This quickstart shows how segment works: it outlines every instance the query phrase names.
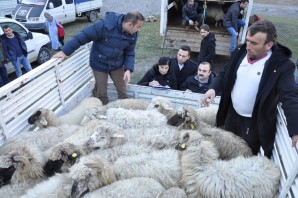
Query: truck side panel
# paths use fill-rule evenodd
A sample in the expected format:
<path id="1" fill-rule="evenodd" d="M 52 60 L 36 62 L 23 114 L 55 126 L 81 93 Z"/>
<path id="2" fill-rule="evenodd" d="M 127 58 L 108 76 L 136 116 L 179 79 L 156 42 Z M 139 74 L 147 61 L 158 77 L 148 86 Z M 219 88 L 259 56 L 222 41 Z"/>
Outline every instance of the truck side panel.
<path id="1" fill-rule="evenodd" d="M 79 13 L 83 13 L 91 10 L 97 10 L 101 8 L 102 6 L 102 0 L 87 0 L 89 1 L 85 0 L 84 1 L 80 0 L 82 1 L 75 1 L 75 4 L 76 12 L 79 16 Z"/>

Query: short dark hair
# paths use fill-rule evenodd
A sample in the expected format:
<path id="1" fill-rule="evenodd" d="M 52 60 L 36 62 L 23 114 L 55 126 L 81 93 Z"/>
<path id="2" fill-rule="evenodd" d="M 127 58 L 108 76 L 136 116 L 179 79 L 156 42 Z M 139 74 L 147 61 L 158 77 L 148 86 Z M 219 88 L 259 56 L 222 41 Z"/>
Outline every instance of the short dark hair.
<path id="1" fill-rule="evenodd" d="M 124 17 L 123 22 L 132 22 L 133 26 L 134 25 L 140 20 L 140 21 L 144 21 L 145 18 L 144 17 L 140 12 L 136 11 L 131 11 L 133 12 L 128 12 Z"/>
<path id="2" fill-rule="evenodd" d="M 249 3 L 249 0 L 241 0 L 238 2 L 243 3 L 247 3 L 245 2 Z"/>
<path id="3" fill-rule="evenodd" d="M 276 29 L 273 23 L 267 20 L 262 20 L 264 21 L 258 21 L 254 23 L 249 27 L 248 31 L 249 35 L 253 36 L 254 35 L 259 32 L 266 33 L 266 39 L 265 44 L 266 44 L 272 41 L 275 45 L 277 37 Z"/>
<path id="4" fill-rule="evenodd" d="M 10 25 L 5 25 L 3 26 L 2 27 L 3 31 L 4 30 L 12 27 L 8 26 Z"/>
<path id="5" fill-rule="evenodd" d="M 198 69 L 200 64 L 205 65 L 209 65 L 210 72 L 211 70 L 212 72 L 212 67 L 210 63 L 206 61 L 201 62 L 198 66 Z"/>
<path id="6" fill-rule="evenodd" d="M 204 24 L 199 28 L 204 30 L 208 32 L 210 31 L 210 30 L 209 26 L 207 24 Z"/>
<path id="7" fill-rule="evenodd" d="M 188 51 L 190 55 L 191 49 L 189 46 L 185 45 L 181 46 L 180 49 L 184 51 Z"/>
<path id="8" fill-rule="evenodd" d="M 160 59 L 158 61 L 158 65 L 169 65 L 170 67 L 170 58 L 168 57 L 160 57 Z"/>

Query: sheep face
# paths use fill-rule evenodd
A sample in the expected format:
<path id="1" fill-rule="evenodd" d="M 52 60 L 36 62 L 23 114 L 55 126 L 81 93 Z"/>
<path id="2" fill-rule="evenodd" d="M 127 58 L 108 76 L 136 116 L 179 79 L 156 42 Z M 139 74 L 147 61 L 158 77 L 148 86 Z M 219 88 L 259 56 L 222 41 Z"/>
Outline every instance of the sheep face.
<path id="1" fill-rule="evenodd" d="M 113 134 L 110 133 L 105 131 L 100 131 L 102 132 L 97 132 L 93 133 L 87 143 L 87 147 L 89 148 L 96 149 L 105 149 L 110 148 L 114 146 L 123 144 L 125 141 L 125 137 L 124 135 L 115 133 Z"/>
<path id="2" fill-rule="evenodd" d="M 49 127 L 49 119 L 56 121 L 57 121 L 57 118 L 55 114 L 51 110 L 40 108 L 29 117 L 28 122 L 30 124 L 35 124 L 40 128 L 45 128 Z M 53 124 L 51 125 L 55 126 L 57 125 Z"/>
<path id="3" fill-rule="evenodd" d="M 15 171 L 16 170 L 14 166 L 11 166 L 7 168 L 0 168 L 0 187 L 1 187 L 10 183 L 12 176 Z"/>
<path id="4" fill-rule="evenodd" d="M 165 110 L 172 110 L 173 108 L 172 103 L 166 98 L 158 96 L 158 97 L 153 98 L 151 102 L 147 108 L 147 110 L 157 109 L 159 112 L 163 112 Z"/>
<path id="5" fill-rule="evenodd" d="M 99 188 L 110 184 L 116 181 L 116 176 L 115 174 L 110 167 L 110 166 L 106 161 L 102 160 L 99 156 L 93 155 L 89 156 L 87 156 L 81 159 L 79 163 L 75 164 L 71 169 L 70 174 L 72 178 L 74 181 L 72 187 L 71 193 L 71 197 L 81 197 L 86 193 L 90 191 L 94 191 L 94 190 Z"/>
<path id="6" fill-rule="evenodd" d="M 172 117 L 168 120 L 167 124 L 178 127 L 180 129 L 190 129 L 194 130 L 198 128 L 199 123 L 197 114 L 194 109 L 184 107 L 183 110 L 177 111 L 177 113 Z"/>

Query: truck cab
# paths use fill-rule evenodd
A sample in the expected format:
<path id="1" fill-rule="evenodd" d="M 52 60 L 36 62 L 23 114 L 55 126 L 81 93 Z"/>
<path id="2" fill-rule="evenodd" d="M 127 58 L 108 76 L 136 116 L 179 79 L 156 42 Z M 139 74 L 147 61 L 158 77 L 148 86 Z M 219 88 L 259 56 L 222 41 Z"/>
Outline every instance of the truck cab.
<path id="1" fill-rule="evenodd" d="M 24 40 L 27 46 L 28 54 L 28 60 L 31 62 L 37 61 L 40 64 L 44 63 L 50 59 L 50 51 L 51 49 L 49 43 L 50 45 L 50 39 L 47 35 L 40 33 L 31 32 L 19 22 L 12 19 L 7 18 L 3 17 L 0 17 L 0 35 L 4 34 L 4 32 L 1 28 L 5 25 L 9 25 L 12 29 L 14 31 L 19 33 L 20 35 Z M 8 73 L 12 73 L 14 71 L 14 67 L 10 64 L 7 65 Z"/>
<path id="2" fill-rule="evenodd" d="M 200 52 L 200 44 L 202 39 L 199 32 L 191 28 L 187 31 L 182 24 L 182 9 L 187 0 L 162 0 L 161 5 L 160 35 L 163 36 L 162 48 L 179 49 L 183 45 L 189 45 L 193 52 Z M 198 2 L 200 13 L 205 14 L 204 23 L 208 24 L 210 28 L 210 32 L 212 32 L 215 34 L 216 42 L 216 54 L 221 55 L 230 55 L 229 49 L 231 37 L 230 35 L 220 22 L 219 24 L 211 17 L 209 17 L 209 14 L 219 11 L 217 9 L 225 14 L 231 5 L 237 1 L 233 0 L 195 0 Z M 240 31 L 238 38 L 238 44 L 244 43 L 246 34 L 247 26 L 251 12 L 253 3 L 253 0 L 250 0 L 248 6 L 243 14 L 244 17 L 242 18 L 246 23 L 245 27 Z"/>
<path id="3" fill-rule="evenodd" d="M 97 12 L 99 12 L 102 5 L 102 0 L 21 0 L 20 4 L 17 5 L 12 14 L 12 18 L 24 24 L 28 29 L 35 30 L 43 30 L 47 31 L 47 28 L 45 24 L 45 20 L 44 13 L 47 12 L 52 15 L 55 19 L 59 21 L 63 24 L 75 21 L 77 16 L 87 16 L 90 21 L 95 21 L 97 17 Z"/>

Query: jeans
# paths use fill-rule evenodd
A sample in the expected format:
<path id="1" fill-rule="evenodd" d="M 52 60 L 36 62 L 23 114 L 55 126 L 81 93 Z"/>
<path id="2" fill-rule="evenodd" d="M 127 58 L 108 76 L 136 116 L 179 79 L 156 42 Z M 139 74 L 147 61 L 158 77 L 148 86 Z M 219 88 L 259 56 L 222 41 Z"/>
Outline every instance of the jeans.
<path id="1" fill-rule="evenodd" d="M 110 75 L 111 79 L 112 79 L 117 91 L 118 95 L 118 99 L 123 99 L 128 98 L 127 93 L 127 89 L 125 81 L 123 80 L 124 74 L 124 69 L 122 66 L 121 68 L 109 72 L 108 74 L 103 72 L 100 72 L 93 70 L 94 75 L 96 83 L 96 88 L 97 96 L 102 102 L 105 105 L 109 102 L 107 92 L 107 87 L 108 75 Z"/>
<path id="2" fill-rule="evenodd" d="M 1 64 L 0 67 L 0 87 L 4 86 L 5 85 L 8 83 L 9 83 L 8 75 L 6 67 L 4 63 L 0 63 Z"/>
<path id="3" fill-rule="evenodd" d="M 227 27 L 229 28 L 226 28 L 229 33 L 232 37 L 231 38 L 230 48 L 230 52 L 233 52 L 234 51 L 236 47 L 236 43 L 238 32 L 238 30 L 236 30 L 232 27 Z M 238 19 L 237 22 L 237 26 L 240 27 L 244 27 L 245 23 L 243 20 Z"/>
<path id="4" fill-rule="evenodd" d="M 199 26 L 202 22 L 202 14 L 198 14 L 194 17 L 188 17 L 194 22 L 198 22 Z M 188 21 L 184 19 L 183 18 L 182 23 L 185 27 L 186 26 L 189 25 L 189 21 Z"/>
<path id="5" fill-rule="evenodd" d="M 298 67 L 296 70 L 295 76 L 297 76 L 295 78 L 296 84 L 298 87 Z"/>
<path id="6" fill-rule="evenodd" d="M 16 72 L 16 76 L 19 77 L 22 75 L 21 65 L 20 65 L 21 63 L 27 72 L 32 70 L 32 68 L 29 61 L 28 62 L 27 56 L 26 58 L 23 54 L 22 56 L 16 58 L 18 59 L 14 60 L 11 61 L 14 67 Z"/>

